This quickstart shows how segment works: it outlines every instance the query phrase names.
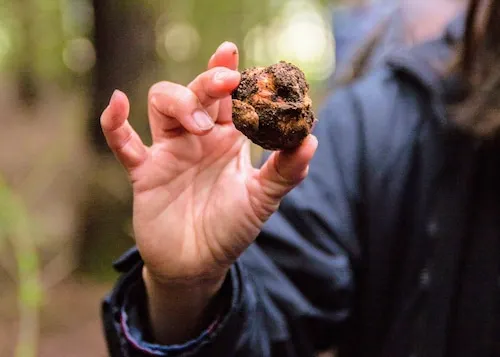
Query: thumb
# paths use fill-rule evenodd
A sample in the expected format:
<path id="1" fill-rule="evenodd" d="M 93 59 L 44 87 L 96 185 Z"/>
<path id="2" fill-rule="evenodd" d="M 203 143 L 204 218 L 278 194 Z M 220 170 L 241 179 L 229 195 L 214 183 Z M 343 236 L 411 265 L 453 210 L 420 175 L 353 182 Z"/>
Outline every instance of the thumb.
<path id="1" fill-rule="evenodd" d="M 260 191 L 261 196 L 256 202 L 261 202 L 264 207 L 259 207 L 265 212 L 271 213 L 275 210 L 281 199 L 307 176 L 310 161 L 314 154 L 319 143 L 314 135 L 309 135 L 299 147 L 292 151 L 286 151 L 274 152 L 265 163 L 262 167 L 259 173 Z"/>

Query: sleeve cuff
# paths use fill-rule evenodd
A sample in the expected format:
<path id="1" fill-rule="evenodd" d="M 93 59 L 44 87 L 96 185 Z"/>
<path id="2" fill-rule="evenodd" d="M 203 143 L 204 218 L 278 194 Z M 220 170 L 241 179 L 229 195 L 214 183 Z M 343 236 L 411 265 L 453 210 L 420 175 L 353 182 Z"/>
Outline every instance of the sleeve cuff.
<path id="1" fill-rule="evenodd" d="M 134 349 L 146 355 L 159 356 L 181 355 L 194 349 L 205 341 L 209 340 L 217 329 L 221 322 L 221 316 L 219 315 L 210 326 L 197 337 L 183 344 L 167 345 L 161 345 L 153 342 L 149 328 L 149 321 L 147 321 L 147 317 L 145 287 L 141 277 L 140 279 L 130 286 L 125 295 L 124 301 L 120 313 L 120 326 L 127 341 Z M 220 293 L 226 295 L 231 293 L 231 283 L 229 277 L 225 282 Z M 230 310 L 226 307 L 220 310 L 222 311 Z M 222 300 L 228 302 L 230 298 Z"/>
<path id="2" fill-rule="evenodd" d="M 221 313 L 208 328 L 197 337 L 183 344 L 173 345 L 161 345 L 153 342 L 149 328 L 149 322 L 147 317 L 146 298 L 146 292 L 142 276 L 142 262 L 140 259 L 133 264 L 128 265 L 128 269 L 133 265 L 122 277 L 112 293 L 104 302 L 104 315 L 108 311 L 113 313 L 104 318 L 106 330 L 116 330 L 112 335 L 116 336 L 122 351 L 127 351 L 130 356 L 207 356 L 216 351 L 219 356 L 222 351 L 235 350 L 235 343 L 227 343 L 238 339 L 238 331 L 241 326 L 242 292 L 242 278 L 240 268 L 237 263 L 232 267 L 220 291 L 222 304 Z M 113 339 L 108 334 L 108 344 L 113 351 Z M 109 320 L 115 320 L 111 325 Z M 128 261 L 135 260 L 129 257 Z"/>

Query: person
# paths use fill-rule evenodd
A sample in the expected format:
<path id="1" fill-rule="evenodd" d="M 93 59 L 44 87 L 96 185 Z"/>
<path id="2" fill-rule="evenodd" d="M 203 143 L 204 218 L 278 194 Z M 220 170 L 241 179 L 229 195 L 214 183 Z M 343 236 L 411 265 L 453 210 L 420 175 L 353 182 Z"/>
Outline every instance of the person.
<path id="1" fill-rule="evenodd" d="M 186 87 L 165 81 L 153 86 L 149 94 L 149 115 L 153 144 L 147 148 L 127 120 L 129 105 L 125 94 L 116 91 L 100 120 L 107 142 L 129 175 L 134 194 L 133 219 L 137 249 L 132 249 L 114 264 L 122 274 L 103 304 L 103 322 L 111 356 L 168 356 L 305 357 L 335 345 L 339 357 L 377 357 L 422 356 L 431 357 L 500 356 L 500 199 L 499 119 L 498 110 L 500 79 L 498 75 L 500 0 L 471 0 L 465 16 L 454 21 L 439 39 L 389 55 L 386 63 L 353 83 L 337 90 L 325 103 L 314 132 L 294 151 L 273 152 L 260 168 L 250 166 L 248 141 L 232 126 L 230 94 L 239 83 L 237 47 L 225 42 L 209 60 L 209 68 Z"/>

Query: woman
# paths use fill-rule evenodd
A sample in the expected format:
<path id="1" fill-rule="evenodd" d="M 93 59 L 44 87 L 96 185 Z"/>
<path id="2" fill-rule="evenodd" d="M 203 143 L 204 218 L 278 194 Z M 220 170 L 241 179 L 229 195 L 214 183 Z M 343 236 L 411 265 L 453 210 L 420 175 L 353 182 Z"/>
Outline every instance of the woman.
<path id="1" fill-rule="evenodd" d="M 250 166 L 247 140 L 232 126 L 230 93 L 239 83 L 237 51 L 233 44 L 224 43 L 209 61 L 209 68 L 186 87 L 164 81 L 152 87 L 149 97 L 149 115 L 154 145 L 146 148 L 127 121 L 128 101 L 124 93 L 116 92 L 100 120 L 109 145 L 129 174 L 134 194 L 134 228 L 137 247 L 115 264 L 123 275 L 103 304 L 103 316 L 111 356 L 308 356 L 335 345 L 339 356 L 458 356 L 500 356 L 500 188 L 498 90 L 500 86 L 499 52 L 500 0 L 470 2 L 464 27 L 460 19 L 439 40 L 390 56 L 386 65 L 333 95 L 320 114 L 316 131 L 294 152 L 274 152 L 259 170 Z"/>

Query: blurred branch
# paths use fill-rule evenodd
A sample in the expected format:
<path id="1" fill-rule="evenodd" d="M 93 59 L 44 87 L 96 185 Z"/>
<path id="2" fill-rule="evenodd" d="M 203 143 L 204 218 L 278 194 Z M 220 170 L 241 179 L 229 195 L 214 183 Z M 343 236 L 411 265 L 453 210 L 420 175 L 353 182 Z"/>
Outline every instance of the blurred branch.
<path id="1" fill-rule="evenodd" d="M 19 327 L 15 357 L 36 357 L 37 344 L 39 329 L 39 311 L 42 295 L 42 288 L 39 276 L 39 260 L 37 250 L 32 235 L 32 222 L 30 222 L 29 215 L 21 200 L 11 191 L 4 181 L 0 179 L 0 238 L 5 239 L 10 237 L 17 263 L 18 275 L 18 291 Z"/>

